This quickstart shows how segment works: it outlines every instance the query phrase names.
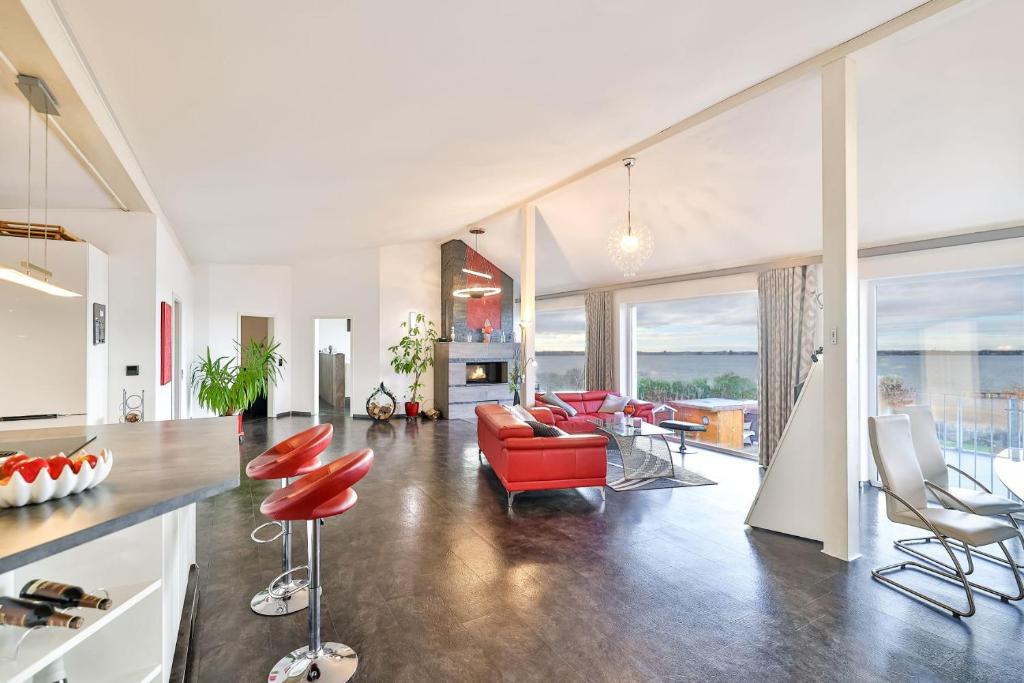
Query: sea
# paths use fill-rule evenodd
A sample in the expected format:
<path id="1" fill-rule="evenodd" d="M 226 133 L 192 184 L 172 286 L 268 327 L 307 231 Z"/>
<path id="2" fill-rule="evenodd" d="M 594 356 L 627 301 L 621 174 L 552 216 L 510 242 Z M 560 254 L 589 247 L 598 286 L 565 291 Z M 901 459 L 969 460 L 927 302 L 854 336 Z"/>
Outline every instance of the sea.
<path id="1" fill-rule="evenodd" d="M 876 365 L 878 377 L 893 375 L 901 377 L 908 390 L 933 394 L 960 394 L 1006 392 L 1024 388 L 1024 353 L 983 352 L 977 353 L 942 351 L 906 351 L 884 352 L 878 354 Z M 700 378 L 710 379 L 730 372 L 758 382 L 758 360 L 756 352 L 664 352 L 638 353 L 638 376 L 671 381 L 685 381 Z M 539 374 L 562 374 L 574 368 L 583 368 L 584 356 L 579 352 L 538 352 L 537 357 Z"/>

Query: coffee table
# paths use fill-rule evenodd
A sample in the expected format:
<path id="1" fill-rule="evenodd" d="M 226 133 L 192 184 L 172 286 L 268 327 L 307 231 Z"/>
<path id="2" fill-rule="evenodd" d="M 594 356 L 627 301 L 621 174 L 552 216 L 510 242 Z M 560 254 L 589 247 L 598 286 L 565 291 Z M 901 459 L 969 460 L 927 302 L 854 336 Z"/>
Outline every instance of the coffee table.
<path id="1" fill-rule="evenodd" d="M 628 480 L 649 479 L 661 477 L 676 477 L 672 457 L 672 452 L 667 439 L 673 432 L 645 422 L 638 428 L 628 423 L 619 423 L 598 418 L 588 420 L 602 432 L 614 440 L 621 456 L 624 472 L 623 477 Z"/>

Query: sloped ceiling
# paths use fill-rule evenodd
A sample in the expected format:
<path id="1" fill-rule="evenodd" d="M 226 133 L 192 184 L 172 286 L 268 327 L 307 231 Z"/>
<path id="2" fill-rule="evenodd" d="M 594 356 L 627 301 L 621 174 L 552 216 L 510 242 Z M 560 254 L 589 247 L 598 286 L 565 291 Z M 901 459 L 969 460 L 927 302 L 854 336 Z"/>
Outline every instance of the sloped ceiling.
<path id="1" fill-rule="evenodd" d="M 1024 4 L 1015 0 L 966 3 L 854 55 L 859 91 L 860 237 L 865 246 L 992 227 L 1024 224 L 1024 59 L 1024 46 L 1017 35 L 1024 22 Z M 655 237 L 655 252 L 639 277 L 693 272 L 821 251 L 820 90 L 817 78 L 804 78 L 641 153 L 634 171 L 634 220 L 649 226 Z M 553 292 L 624 281 L 606 255 L 608 231 L 625 221 L 625 171 L 615 166 L 568 186 L 538 202 L 538 292 Z M 480 250 L 517 278 L 519 233 L 514 215 L 493 222 Z"/>
<path id="2" fill-rule="evenodd" d="M 291 263 L 318 251 L 445 237 L 458 228 L 717 101 L 916 6 L 921 0 L 760 0 L 526 1 L 513 3 L 431 2 L 382 3 L 317 0 L 296 3 L 263 1 L 57 0 L 174 228 L 195 262 Z M 664 215 L 687 219 L 718 208 L 720 197 L 684 192 L 691 209 L 664 207 Z M 552 226 L 559 242 L 571 241 Z M 739 216 L 758 207 L 732 209 Z"/>

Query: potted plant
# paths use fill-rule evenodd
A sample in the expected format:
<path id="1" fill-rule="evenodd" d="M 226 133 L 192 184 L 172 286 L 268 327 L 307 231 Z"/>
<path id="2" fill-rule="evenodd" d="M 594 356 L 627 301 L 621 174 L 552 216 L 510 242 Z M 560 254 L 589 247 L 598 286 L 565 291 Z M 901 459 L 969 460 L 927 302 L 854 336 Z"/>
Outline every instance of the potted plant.
<path id="1" fill-rule="evenodd" d="M 392 355 L 390 365 L 397 374 L 412 376 L 412 382 L 409 386 L 410 400 L 405 403 L 405 413 L 407 417 L 416 417 L 419 413 L 421 398 L 420 392 L 423 387 L 421 376 L 434 365 L 433 348 L 438 336 L 434 323 L 427 320 L 424 314 L 417 314 L 412 325 L 404 321 L 401 326 L 405 333 L 399 342 L 388 349 Z"/>
<path id="2" fill-rule="evenodd" d="M 243 347 L 239 342 L 235 342 L 240 358 L 222 356 L 214 358 L 208 346 L 204 356 L 199 356 L 192 365 L 191 385 L 201 407 L 221 416 L 238 415 L 239 436 L 242 432 L 242 412 L 248 408 L 261 396 L 265 396 L 270 386 L 275 385 L 282 375 L 281 366 L 284 361 L 278 350 L 281 344 L 271 339 L 266 341 L 252 341 Z"/>
<path id="3" fill-rule="evenodd" d="M 522 356 L 522 347 L 517 344 L 513 356 L 513 360 L 508 375 L 508 382 L 509 390 L 513 392 L 513 405 L 519 405 L 521 402 L 520 389 L 526 380 L 526 370 L 528 365 L 531 366 L 535 364 L 533 358 L 524 359 Z"/>

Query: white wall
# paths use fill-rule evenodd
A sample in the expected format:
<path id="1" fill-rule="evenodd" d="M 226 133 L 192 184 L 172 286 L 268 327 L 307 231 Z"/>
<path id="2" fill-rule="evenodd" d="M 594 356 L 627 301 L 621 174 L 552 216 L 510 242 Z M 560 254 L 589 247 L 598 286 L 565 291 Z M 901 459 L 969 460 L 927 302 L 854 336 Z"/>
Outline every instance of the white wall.
<path id="1" fill-rule="evenodd" d="M 408 321 L 410 312 L 425 314 L 435 325 L 439 324 L 441 311 L 440 300 L 440 249 L 434 242 L 421 242 L 403 245 L 380 248 L 380 285 L 381 289 L 380 332 L 380 370 L 383 381 L 394 392 L 400 403 L 409 399 L 409 386 L 412 381 L 411 377 L 398 376 L 391 369 L 388 347 L 397 344 L 403 335 L 402 323 Z M 429 370 L 421 379 L 424 384 L 421 394 L 424 399 L 424 407 L 431 407 L 433 402 L 433 370 Z"/>
<path id="2" fill-rule="evenodd" d="M 102 424 L 108 421 L 109 361 L 109 347 L 107 343 L 93 344 L 93 305 L 97 303 L 107 305 L 109 301 L 108 269 L 108 257 L 95 246 L 88 244 L 88 274 L 87 297 L 85 308 L 86 382 L 86 421 L 90 424 Z"/>
<path id="3" fill-rule="evenodd" d="M 369 395 L 382 380 L 401 400 L 407 393 L 408 379 L 394 375 L 390 368 L 387 347 L 396 343 L 403 333 L 399 324 L 408 320 L 409 312 L 421 312 L 436 323 L 440 316 L 440 248 L 434 242 L 418 242 L 404 245 L 358 250 L 307 262 L 294 270 L 292 283 L 293 315 L 293 340 L 296 351 L 293 369 L 293 411 L 312 412 L 316 405 L 314 378 L 317 351 L 314 336 L 314 321 L 318 318 L 350 318 L 352 322 L 351 350 L 354 366 L 347 380 L 352 386 L 353 414 L 362 414 Z M 432 372 L 424 377 L 426 403 L 430 405 L 433 389 Z"/>
<path id="4" fill-rule="evenodd" d="M 192 354 L 192 310 L 194 306 L 193 277 L 190 266 L 185 256 L 155 215 L 142 212 L 123 212 L 119 210 L 50 210 L 48 218 L 98 248 L 107 255 L 107 360 L 106 419 L 111 423 L 119 418 L 122 389 L 132 394 L 145 391 L 146 420 L 171 419 L 172 385 L 159 386 L 159 302 L 180 298 L 184 310 L 183 347 L 184 368 Z M 0 218 L 22 219 L 24 212 L 0 211 Z M 139 365 L 139 376 L 126 376 L 126 365 Z M 187 395 L 187 385 L 182 392 Z"/>
<path id="5" fill-rule="evenodd" d="M 181 348 L 174 348 L 173 353 L 177 354 L 180 360 L 182 388 L 181 392 L 183 408 L 181 414 L 186 417 L 189 400 L 188 368 L 194 355 L 194 311 L 195 299 L 192 269 L 186 257 L 162 221 L 157 220 L 155 226 L 155 243 L 154 247 L 155 271 L 154 298 L 151 308 L 154 312 L 153 333 L 157 342 L 153 347 L 152 367 L 154 374 L 154 388 L 152 400 L 147 396 L 147 419 L 171 419 L 173 415 L 173 382 L 160 386 L 160 319 L 158 314 L 160 303 L 165 302 L 173 307 L 175 299 L 181 301 L 182 318 L 181 325 Z"/>
<path id="6" fill-rule="evenodd" d="M 350 318 L 352 322 L 352 355 L 354 362 L 353 373 L 345 379 L 352 384 L 352 413 L 363 414 L 366 399 L 381 380 L 379 364 L 380 352 L 380 262 L 378 248 L 349 251 L 305 262 L 293 270 L 291 299 L 293 355 L 291 359 L 292 385 L 292 411 L 313 413 L 318 405 L 315 390 L 314 374 L 317 370 L 317 352 L 314 336 L 314 321 L 318 318 Z"/>
<path id="7" fill-rule="evenodd" d="M 271 402 L 267 413 L 275 415 L 292 410 L 292 380 L 297 366 L 292 339 L 292 268 L 285 266 L 271 266 L 204 264 L 193 268 L 195 304 L 192 326 L 194 337 L 192 351 L 185 364 L 186 371 L 194 358 L 205 353 L 208 345 L 214 356 L 238 357 L 234 341 L 239 340 L 241 315 L 271 318 L 271 334 L 281 345 L 279 351 L 286 361 L 281 379 L 271 393 Z M 207 415 L 192 398 L 192 416 Z"/>

